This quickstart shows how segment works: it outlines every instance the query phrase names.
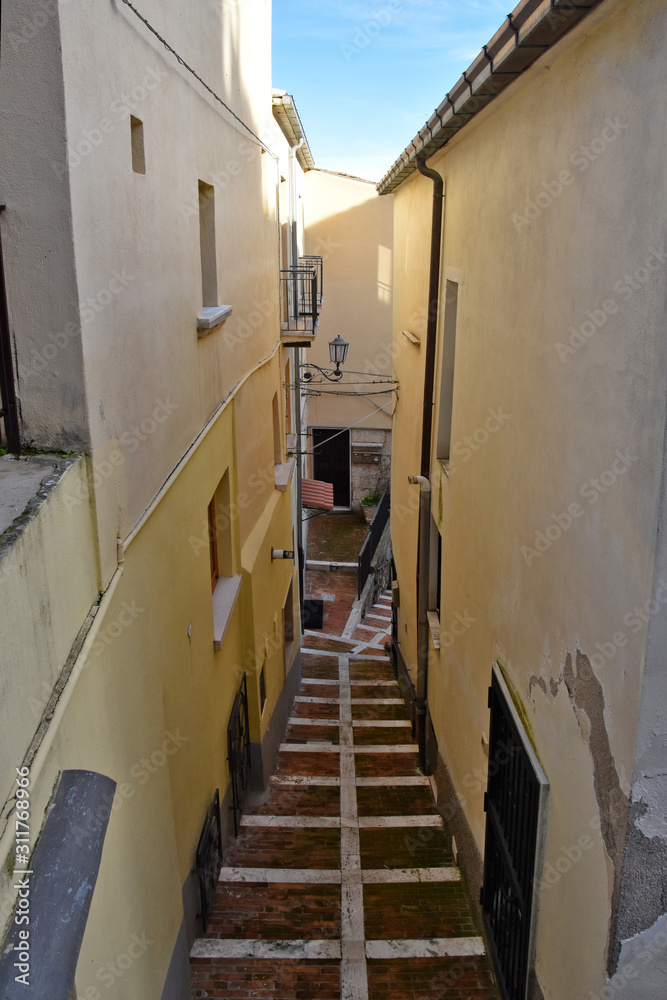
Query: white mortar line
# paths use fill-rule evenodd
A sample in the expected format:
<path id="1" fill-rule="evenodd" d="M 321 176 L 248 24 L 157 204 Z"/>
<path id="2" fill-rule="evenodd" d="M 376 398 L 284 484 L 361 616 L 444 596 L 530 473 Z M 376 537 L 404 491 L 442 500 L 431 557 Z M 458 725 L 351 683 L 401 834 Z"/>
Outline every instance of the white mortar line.
<path id="1" fill-rule="evenodd" d="M 300 653 L 309 653 L 318 655 L 331 656 L 336 656 L 340 655 L 335 651 L 323 650 L 306 647 L 300 647 Z"/>
<path id="2" fill-rule="evenodd" d="M 338 727 L 339 723 L 339 719 L 327 719 L 305 718 L 293 717 L 288 720 L 288 725 L 291 726 L 295 725 L 316 726 L 320 726 Z"/>
<path id="3" fill-rule="evenodd" d="M 294 699 L 294 703 L 315 704 L 324 704 L 339 705 L 339 698 L 329 698 L 313 696 L 296 695 Z"/>
<path id="4" fill-rule="evenodd" d="M 341 824 L 341 1000 L 368 1000 L 368 991 L 365 947 L 363 887 L 361 879 L 361 862 L 356 794 L 355 753 L 351 706 L 351 693 L 349 671 L 349 656 L 342 654 L 339 658 L 340 697 L 339 723 L 341 800 L 340 804 Z"/>
<path id="5" fill-rule="evenodd" d="M 339 682 L 338 680 L 328 679 L 310 678 L 306 678 L 302 677 L 301 680 L 302 685 L 305 684 L 323 685 L 332 686 L 338 686 Z"/>
<path id="6" fill-rule="evenodd" d="M 383 727 L 398 728 L 412 728 L 412 723 L 408 720 L 353 720 L 353 728 L 379 728 Z"/>
<path id="7" fill-rule="evenodd" d="M 391 660 L 389 655 L 374 655 L 358 653 L 350 653 L 348 654 L 350 661 L 370 661 L 378 663 L 378 662 L 383 666 L 390 665 Z M 361 643 L 362 647 L 369 644 L 364 642 L 365 643 Z"/>
<path id="8" fill-rule="evenodd" d="M 437 827 L 442 828 L 443 824 L 442 818 L 438 815 L 412 815 L 408 816 L 374 816 L 359 817 L 359 827 L 365 829 L 376 828 L 423 827 Z"/>
<path id="9" fill-rule="evenodd" d="M 366 705 L 401 706 L 405 704 L 402 698 L 352 698 L 350 703 L 354 706 L 359 705 Z M 300 698 L 295 700 L 324 701 L 327 699 L 306 699 Z"/>
<path id="10" fill-rule="evenodd" d="M 398 687 L 397 681 L 393 680 L 350 680 L 351 687 L 360 686 L 394 687 Z"/>
<path id="11" fill-rule="evenodd" d="M 417 744 L 378 745 L 368 744 L 370 745 L 357 745 L 354 749 L 355 753 L 380 753 L 384 754 L 391 753 L 419 753 Z M 427 779 L 426 783 L 430 784 Z"/>
<path id="12" fill-rule="evenodd" d="M 425 787 L 430 785 L 428 777 L 415 775 L 415 776 L 374 777 L 357 777 L 356 780 L 357 787 L 384 787 L 417 786 Z"/>
<path id="13" fill-rule="evenodd" d="M 321 638 L 334 641 L 343 644 L 350 644 L 348 640 L 344 640 L 340 635 L 335 635 L 313 630 L 304 630 L 304 636 L 315 638 Z M 340 650 L 334 652 L 337 655 L 348 655 L 346 654 L 342 654 Z"/>
<path id="14" fill-rule="evenodd" d="M 339 787 L 340 781 L 339 776 L 310 776 L 294 775 L 278 776 L 272 775 L 270 781 L 272 785 L 280 787 L 305 786 L 316 786 Z"/>
<path id="15" fill-rule="evenodd" d="M 247 868 L 238 868 L 230 867 L 221 869 L 219 882 L 233 882 L 293 884 L 340 884 L 341 880 L 340 870 L 314 869 Z"/>
<path id="16" fill-rule="evenodd" d="M 366 945 L 366 954 L 368 958 L 384 960 L 403 958 L 456 957 L 484 956 L 485 952 L 483 940 L 479 937 L 462 937 L 458 938 L 410 939 L 402 940 L 368 941 Z"/>
<path id="17" fill-rule="evenodd" d="M 313 829 L 340 828 L 341 822 L 340 817 L 334 816 L 299 816 L 257 814 L 253 815 L 244 815 L 241 820 L 241 827 L 290 828 L 309 828 Z"/>
<path id="18" fill-rule="evenodd" d="M 190 954 L 191 958 L 252 959 L 290 959 L 294 960 L 313 959 L 325 960 L 332 959 L 339 959 L 341 954 L 341 943 L 337 940 L 295 940 L 291 941 L 247 939 L 207 939 L 195 939 Z"/>
<path id="19" fill-rule="evenodd" d="M 362 871 L 362 884 L 408 883 L 419 882 L 431 883 L 448 882 L 459 882 L 461 877 L 460 872 L 456 867 L 448 867 L 444 868 L 408 869 L 394 869 L 366 870 Z"/>
<path id="20" fill-rule="evenodd" d="M 279 752 L 304 752 L 327 753 L 339 753 L 340 749 L 337 744 L 333 744 L 321 742 L 313 742 L 305 744 L 295 743 L 284 743 L 280 745 Z"/>

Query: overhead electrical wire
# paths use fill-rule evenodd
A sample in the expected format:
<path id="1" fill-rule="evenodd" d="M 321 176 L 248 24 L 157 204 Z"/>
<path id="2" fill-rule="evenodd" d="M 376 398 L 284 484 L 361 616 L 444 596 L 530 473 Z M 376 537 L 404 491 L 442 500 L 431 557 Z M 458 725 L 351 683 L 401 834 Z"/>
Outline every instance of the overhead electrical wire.
<path id="1" fill-rule="evenodd" d="M 142 22 L 187 71 L 191 73 L 206 90 L 211 94 L 213 98 L 227 110 L 266 152 L 276 159 L 279 158 L 234 111 L 219 96 L 203 79 L 175 50 L 137 9 L 129 0 L 121 0 Z"/>

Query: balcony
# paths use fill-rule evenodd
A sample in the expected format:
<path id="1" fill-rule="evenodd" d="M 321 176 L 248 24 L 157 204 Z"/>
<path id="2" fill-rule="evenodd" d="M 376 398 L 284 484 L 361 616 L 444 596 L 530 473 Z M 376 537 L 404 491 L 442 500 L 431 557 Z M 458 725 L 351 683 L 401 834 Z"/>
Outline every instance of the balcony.
<path id="1" fill-rule="evenodd" d="M 319 314 L 323 301 L 323 262 L 321 257 L 313 256 L 300 257 L 298 264 L 280 272 L 281 326 L 281 340 L 283 344 L 296 347 L 309 346 L 314 339 L 319 323 Z"/>

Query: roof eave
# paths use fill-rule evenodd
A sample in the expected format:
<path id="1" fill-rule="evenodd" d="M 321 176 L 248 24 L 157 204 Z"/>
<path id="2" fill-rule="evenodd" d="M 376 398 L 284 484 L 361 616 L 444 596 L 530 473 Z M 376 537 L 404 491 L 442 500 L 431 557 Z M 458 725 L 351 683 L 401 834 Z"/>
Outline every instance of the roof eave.
<path id="1" fill-rule="evenodd" d="M 416 168 L 415 160 L 418 153 L 430 156 L 445 145 L 504 90 L 603 0 L 576 0 L 576 7 L 573 0 L 522 0 L 463 74 L 430 118 L 377 185 L 379 195 L 392 193 Z"/>

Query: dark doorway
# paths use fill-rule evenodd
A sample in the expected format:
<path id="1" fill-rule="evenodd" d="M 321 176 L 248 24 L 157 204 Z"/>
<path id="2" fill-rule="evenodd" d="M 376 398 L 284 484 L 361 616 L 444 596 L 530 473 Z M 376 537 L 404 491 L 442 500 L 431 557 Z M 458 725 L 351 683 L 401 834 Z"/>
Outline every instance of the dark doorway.
<path id="1" fill-rule="evenodd" d="M 342 430 L 335 428 L 312 428 L 313 450 L 313 479 L 332 483 L 334 490 L 334 506 L 350 508 L 350 429 Z"/>

